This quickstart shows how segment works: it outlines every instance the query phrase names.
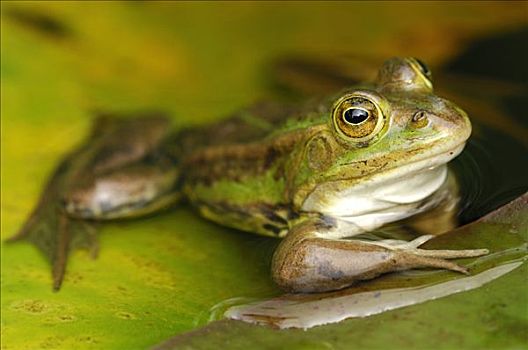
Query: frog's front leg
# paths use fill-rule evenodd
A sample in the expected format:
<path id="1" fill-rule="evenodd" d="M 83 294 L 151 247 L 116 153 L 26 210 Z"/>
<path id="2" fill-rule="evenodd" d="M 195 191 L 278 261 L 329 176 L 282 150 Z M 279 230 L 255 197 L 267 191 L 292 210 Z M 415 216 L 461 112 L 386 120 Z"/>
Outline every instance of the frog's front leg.
<path id="1" fill-rule="evenodd" d="M 291 292 L 320 292 L 340 289 L 350 285 L 356 281 L 374 278 L 380 274 L 416 268 L 431 267 L 451 270 L 467 274 L 467 269 L 445 259 L 480 256 L 488 253 L 487 249 L 463 250 L 430 250 L 418 249 L 418 247 L 433 236 L 422 236 L 413 241 L 409 242 L 391 240 L 379 241 L 369 241 L 329 238 L 333 237 L 346 236 L 345 232 L 335 232 L 346 227 L 341 227 L 332 220 L 326 220 L 319 218 L 311 218 L 295 224 L 276 250 L 272 264 L 272 272 L 275 282 L 282 288 Z"/>

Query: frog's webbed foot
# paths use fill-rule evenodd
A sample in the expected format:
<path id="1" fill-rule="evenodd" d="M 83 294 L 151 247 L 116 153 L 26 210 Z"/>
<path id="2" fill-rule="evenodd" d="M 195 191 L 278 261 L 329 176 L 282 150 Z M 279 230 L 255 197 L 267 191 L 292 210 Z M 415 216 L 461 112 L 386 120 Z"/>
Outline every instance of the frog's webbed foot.
<path id="1" fill-rule="evenodd" d="M 422 236 L 410 242 L 392 240 L 376 241 L 329 239 L 324 236 L 331 236 L 335 227 L 328 226 L 318 219 L 311 219 L 300 223 L 293 227 L 287 236 L 279 246 L 273 258 L 272 271 L 274 279 L 279 286 L 290 292 L 322 292 L 343 288 L 359 280 L 371 279 L 381 274 L 391 272 L 417 268 L 424 268 L 428 267 L 446 269 L 467 274 L 467 269 L 445 259 L 467 257 L 473 257 L 487 254 L 488 250 L 484 249 L 466 250 L 427 250 L 417 248 L 422 244 L 433 237 L 427 236 Z"/>
<path id="2" fill-rule="evenodd" d="M 433 250 L 419 249 L 418 247 L 435 237 L 434 235 L 423 235 L 411 241 L 389 240 L 373 241 L 368 243 L 380 246 L 391 250 L 402 251 L 409 254 L 424 258 L 422 260 L 426 267 L 427 266 L 447 269 L 463 273 L 468 274 L 467 268 L 446 260 L 444 259 L 450 259 L 476 257 L 488 254 L 490 250 L 486 249 L 453 250 Z"/>
<path id="3" fill-rule="evenodd" d="M 15 235 L 7 239 L 6 243 L 21 241 L 28 241 L 39 249 L 52 266 L 53 289 L 56 291 L 60 289 L 65 274 L 67 259 L 69 252 L 77 248 L 88 248 L 94 258 L 97 253 L 98 247 L 96 237 L 95 225 L 90 222 L 73 220 L 66 215 L 61 204 L 61 190 L 71 164 L 72 159 L 80 153 L 76 151 L 66 157 L 51 176 L 36 206 L 23 225 Z"/>
<path id="4" fill-rule="evenodd" d="M 96 224 L 92 222 L 76 220 L 69 218 L 63 211 L 52 202 L 47 205 L 38 206 L 23 226 L 16 235 L 6 240 L 6 243 L 21 241 L 27 241 L 34 245 L 41 251 L 52 266 L 53 290 L 58 291 L 61 287 L 65 272 L 69 253 L 77 249 L 88 249 L 92 258 L 96 258 L 98 251 L 98 245 L 96 237 Z"/>
<path id="5" fill-rule="evenodd" d="M 104 182 L 102 193 L 98 198 L 112 197 L 113 201 L 99 200 L 98 207 L 90 203 L 89 196 L 83 197 L 89 204 L 83 208 L 88 213 L 126 207 L 127 217 L 130 211 L 138 211 L 138 203 L 142 204 L 141 209 L 147 206 L 150 211 L 172 203 L 174 196 L 163 192 L 151 201 L 145 200 L 145 193 L 151 193 L 153 183 L 161 189 L 171 189 L 177 175 L 173 167 L 166 169 L 166 164 L 171 164 L 163 146 L 171 134 L 170 120 L 164 116 L 146 114 L 130 118 L 99 117 L 94 124 L 91 136 L 80 146 L 64 158 L 48 181 L 37 205 L 19 232 L 7 242 L 26 240 L 38 247 L 53 267 L 53 290 L 59 290 L 65 273 L 68 255 L 71 251 L 82 248 L 89 249 L 93 258 L 97 254 L 98 248 L 96 237 L 96 220 L 108 218 L 101 214 L 84 217 L 71 210 L 72 199 L 79 199 L 74 196 L 90 185 Z M 116 197 L 136 198 L 136 201 L 115 201 Z M 111 217 L 113 218 L 126 217 L 121 211 Z M 158 176 L 155 181 L 149 181 L 153 174 Z M 121 184 L 134 185 L 126 187 L 118 186 Z M 131 196 L 140 192 L 139 198 Z M 91 220 L 81 220 L 76 217 Z"/>

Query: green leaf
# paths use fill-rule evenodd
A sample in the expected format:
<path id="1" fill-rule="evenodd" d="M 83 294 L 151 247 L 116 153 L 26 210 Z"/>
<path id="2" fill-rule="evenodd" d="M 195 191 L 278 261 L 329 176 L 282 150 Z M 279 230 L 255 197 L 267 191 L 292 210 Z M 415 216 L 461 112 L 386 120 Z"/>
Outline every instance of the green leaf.
<path id="1" fill-rule="evenodd" d="M 376 56 L 417 54 L 436 64 L 453 55 L 465 39 L 525 22 L 524 4 L 383 4 L 291 3 L 281 4 L 106 2 L 1 2 L 1 181 L 2 185 L 1 224 L 2 240 L 16 233 L 35 204 L 49 174 L 64 155 L 82 140 L 88 131 L 94 110 L 125 112 L 143 110 L 161 110 L 169 113 L 177 125 L 204 123 L 220 117 L 268 94 L 261 68 L 274 57 L 285 53 L 328 54 L 345 49 Z M 2 349 L 142 349 L 203 325 L 214 305 L 235 297 L 264 298 L 280 295 L 269 276 L 269 261 L 277 241 L 225 229 L 201 219 L 187 207 L 183 206 L 146 219 L 102 225 L 100 258 L 92 260 L 88 251 L 72 254 L 62 291 L 52 293 L 50 267 L 34 247 L 26 244 L 2 245 L 2 324 Z M 356 319 L 307 331 L 279 331 L 232 321 L 219 321 L 175 340 L 179 344 L 207 348 L 227 345 L 231 348 L 276 347 L 316 348 L 385 347 L 402 348 L 447 347 L 520 347 L 526 343 L 526 265 L 490 284 L 474 291 L 364 319 Z M 446 45 L 438 45 L 436 39 L 444 37 L 447 30 L 456 33 L 462 28 L 465 34 L 446 37 Z M 490 234 L 503 232 L 490 226 Z"/>

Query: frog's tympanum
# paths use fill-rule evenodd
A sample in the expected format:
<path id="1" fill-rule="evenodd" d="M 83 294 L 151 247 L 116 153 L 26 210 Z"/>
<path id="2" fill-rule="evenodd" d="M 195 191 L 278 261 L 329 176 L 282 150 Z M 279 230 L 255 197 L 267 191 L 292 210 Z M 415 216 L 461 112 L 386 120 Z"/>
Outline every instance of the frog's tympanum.
<path id="1" fill-rule="evenodd" d="M 282 238 L 272 260 L 272 277 L 280 287 L 289 292 L 319 292 L 343 288 L 359 280 L 371 279 L 383 273 L 416 268 L 438 268 L 467 273 L 466 269 L 446 259 L 487 255 L 487 249 L 463 250 L 429 250 L 417 248 L 433 236 L 422 235 L 410 241 L 390 239 L 367 239 L 365 234 L 385 225 L 438 207 L 449 195 L 447 163 L 460 153 L 471 132 L 471 125 L 465 113 L 454 104 L 433 94 L 431 73 L 423 63 L 414 58 L 393 58 L 384 63 L 374 83 L 350 88 L 330 98 L 297 106 L 260 104 L 213 125 L 172 131 L 167 119 L 161 117 L 115 118 L 100 118 L 86 143 L 64 160 L 53 176 L 37 208 L 16 238 L 27 237 L 47 253 L 54 266 L 55 288 L 60 285 L 68 250 L 75 246 L 94 245 L 88 230 L 79 228 L 83 222 L 131 217 L 150 213 L 185 198 L 203 216 L 220 224 L 249 232 Z M 39 238 L 46 230 L 38 227 L 37 218 L 47 211 L 55 213 L 47 227 L 54 227 L 53 237 Z"/>

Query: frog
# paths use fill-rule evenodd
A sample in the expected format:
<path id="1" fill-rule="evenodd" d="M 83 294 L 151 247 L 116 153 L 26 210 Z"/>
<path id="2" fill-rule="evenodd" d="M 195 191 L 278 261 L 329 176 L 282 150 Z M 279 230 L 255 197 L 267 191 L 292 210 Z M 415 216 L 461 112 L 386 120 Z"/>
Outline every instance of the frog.
<path id="1" fill-rule="evenodd" d="M 454 197 L 448 163 L 461 153 L 471 133 L 471 123 L 466 113 L 454 103 L 434 94 L 431 70 L 421 60 L 410 57 L 394 57 L 381 64 L 375 81 L 360 83 L 324 97 L 291 103 L 257 103 L 226 119 L 208 125 L 173 129 L 169 118 L 160 115 L 125 118 L 102 116 L 96 120 L 87 141 L 66 157 L 51 177 L 37 206 L 13 240 L 28 239 L 44 251 L 53 265 L 54 289 L 59 290 L 64 275 L 68 252 L 74 248 L 89 247 L 96 252 L 97 244 L 91 226 L 98 222 L 145 216 L 186 201 L 203 217 L 219 224 L 239 230 L 281 239 L 272 258 L 271 275 L 278 287 L 289 293 L 314 293 L 338 290 L 388 273 L 412 269 L 433 268 L 468 274 L 468 269 L 451 260 L 488 255 L 488 249 L 436 250 L 419 248 L 436 235 L 423 233 L 409 240 L 388 238 L 372 239 L 367 236 L 386 225 L 433 211 Z"/>

